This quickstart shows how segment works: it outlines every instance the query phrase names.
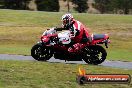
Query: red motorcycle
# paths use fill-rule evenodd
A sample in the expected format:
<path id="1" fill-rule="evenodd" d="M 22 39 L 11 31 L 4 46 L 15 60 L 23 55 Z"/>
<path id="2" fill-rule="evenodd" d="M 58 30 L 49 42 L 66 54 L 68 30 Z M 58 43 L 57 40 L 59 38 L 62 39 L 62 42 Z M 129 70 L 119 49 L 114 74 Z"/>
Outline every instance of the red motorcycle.
<path id="1" fill-rule="evenodd" d="M 36 60 L 40 61 L 44 61 L 49 60 L 53 55 L 55 59 L 58 59 L 68 61 L 80 61 L 84 60 L 85 62 L 89 64 L 93 64 L 95 65 L 100 64 L 106 59 L 107 53 L 105 49 L 101 46 L 99 45 L 101 44 L 105 44 L 106 48 L 108 48 L 108 44 L 110 40 L 109 41 L 109 36 L 106 34 L 99 34 L 91 35 L 91 42 L 85 40 L 87 39 L 85 38 L 81 39 L 86 42 L 85 43 L 78 43 L 74 44 L 74 51 L 72 48 L 68 48 L 71 47 L 71 43 L 72 41 L 70 37 L 70 31 L 64 31 L 60 33 L 57 33 L 57 31 L 62 31 L 62 30 L 58 28 L 52 28 L 47 30 L 42 34 L 41 41 L 37 43 L 37 44 L 32 47 L 31 52 L 31 56 Z"/>

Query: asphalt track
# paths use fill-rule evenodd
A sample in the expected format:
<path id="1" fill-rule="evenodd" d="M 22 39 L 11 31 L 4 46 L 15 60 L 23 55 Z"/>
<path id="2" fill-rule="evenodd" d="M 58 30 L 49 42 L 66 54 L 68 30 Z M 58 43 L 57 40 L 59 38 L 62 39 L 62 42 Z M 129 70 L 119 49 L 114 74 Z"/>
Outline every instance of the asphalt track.
<path id="1" fill-rule="evenodd" d="M 101 66 L 110 67 L 115 68 L 130 69 L 132 70 L 132 62 L 128 62 L 116 61 L 111 61 L 105 60 L 102 64 L 98 65 Z M 0 60 L 25 60 L 36 61 L 30 56 L 16 55 L 2 54 L 0 54 Z M 55 63 L 62 63 L 77 64 L 88 64 L 83 61 L 69 61 L 65 62 L 64 60 L 54 59 L 53 57 L 49 60 L 48 61 L 48 62 Z"/>

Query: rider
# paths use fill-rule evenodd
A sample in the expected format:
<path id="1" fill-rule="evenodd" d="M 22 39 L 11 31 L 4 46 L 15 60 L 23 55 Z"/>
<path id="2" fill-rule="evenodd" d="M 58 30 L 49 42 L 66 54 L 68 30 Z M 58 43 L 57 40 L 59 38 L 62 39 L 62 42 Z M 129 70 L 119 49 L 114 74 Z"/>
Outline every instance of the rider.
<path id="1" fill-rule="evenodd" d="M 90 43 L 91 41 L 90 34 L 89 33 L 89 29 L 85 27 L 82 23 L 74 19 L 72 15 L 68 13 L 69 14 L 64 14 L 62 17 L 62 28 L 63 28 L 70 31 L 70 36 L 72 41 L 71 45 L 72 45 L 68 50 L 69 52 L 73 52 L 74 51 L 74 47 L 75 47 L 77 43 L 85 43 L 89 41 Z"/>

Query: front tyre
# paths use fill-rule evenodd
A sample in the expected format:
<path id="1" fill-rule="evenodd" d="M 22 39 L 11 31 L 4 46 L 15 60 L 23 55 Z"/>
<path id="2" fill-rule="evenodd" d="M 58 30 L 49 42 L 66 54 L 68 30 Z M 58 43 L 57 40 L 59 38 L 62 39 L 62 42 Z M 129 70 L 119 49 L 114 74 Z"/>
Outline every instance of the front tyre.
<path id="1" fill-rule="evenodd" d="M 40 43 L 39 43 L 35 45 L 34 45 L 31 50 L 31 56 L 36 60 L 40 61 L 44 61 L 49 60 L 52 56 L 53 55 L 50 49 L 50 48 L 44 46 Z"/>
<path id="2" fill-rule="evenodd" d="M 95 46 L 89 46 L 85 48 L 85 58 L 83 59 L 86 63 L 91 64 L 97 65 L 102 63 L 106 58 L 107 54 L 106 50 L 101 46 L 97 45 L 93 45 Z"/>

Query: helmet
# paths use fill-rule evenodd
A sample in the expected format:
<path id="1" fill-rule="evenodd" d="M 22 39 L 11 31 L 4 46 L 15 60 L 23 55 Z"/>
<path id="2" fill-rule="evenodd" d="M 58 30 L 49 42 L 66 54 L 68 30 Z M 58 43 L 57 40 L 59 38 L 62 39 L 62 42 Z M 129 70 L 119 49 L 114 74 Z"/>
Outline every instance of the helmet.
<path id="1" fill-rule="evenodd" d="M 71 24 L 73 19 L 73 16 L 72 15 L 68 13 L 69 14 L 64 14 L 62 17 L 62 21 L 64 26 L 67 26 Z"/>

